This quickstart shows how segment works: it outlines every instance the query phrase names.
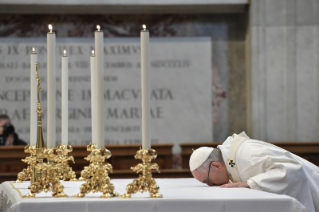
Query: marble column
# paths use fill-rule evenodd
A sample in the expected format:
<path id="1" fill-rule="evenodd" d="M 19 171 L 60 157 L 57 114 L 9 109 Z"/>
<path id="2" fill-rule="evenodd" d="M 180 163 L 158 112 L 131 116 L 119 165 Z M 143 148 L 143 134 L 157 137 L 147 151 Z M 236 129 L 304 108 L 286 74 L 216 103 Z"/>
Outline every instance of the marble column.
<path id="1" fill-rule="evenodd" d="M 319 0 L 307 0 L 303 1 L 293 0 L 252 0 L 250 7 L 250 21 L 249 26 L 250 42 L 249 46 L 250 54 L 250 75 L 251 81 L 249 90 L 250 102 L 250 131 L 253 138 L 269 141 L 313 141 L 318 140 L 319 132 L 319 15 Z"/>

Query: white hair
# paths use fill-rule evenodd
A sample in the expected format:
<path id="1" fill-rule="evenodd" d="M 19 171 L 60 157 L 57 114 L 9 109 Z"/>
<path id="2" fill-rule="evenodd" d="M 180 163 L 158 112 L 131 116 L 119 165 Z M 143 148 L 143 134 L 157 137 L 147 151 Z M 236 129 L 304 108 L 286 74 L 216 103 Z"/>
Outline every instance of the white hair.
<path id="1" fill-rule="evenodd" d="M 207 170 L 207 169 L 211 162 L 215 161 L 216 162 L 221 162 L 222 160 L 222 154 L 220 150 L 221 149 L 215 148 L 214 149 L 208 157 L 201 166 L 200 165 L 197 169 L 202 172 Z"/>

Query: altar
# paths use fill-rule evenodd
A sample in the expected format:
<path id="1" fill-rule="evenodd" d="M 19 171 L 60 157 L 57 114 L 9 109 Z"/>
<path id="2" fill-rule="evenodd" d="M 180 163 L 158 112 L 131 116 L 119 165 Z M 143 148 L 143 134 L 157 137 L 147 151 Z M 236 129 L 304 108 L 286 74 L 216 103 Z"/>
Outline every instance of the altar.
<path id="1" fill-rule="evenodd" d="M 231 188 L 209 187 L 199 182 L 192 178 L 181 178 L 177 179 L 155 179 L 160 188 L 159 193 L 163 194 L 163 198 L 150 198 L 148 193 L 141 193 L 133 194 L 130 199 L 123 199 L 116 197 L 107 199 L 98 197 L 103 193 L 88 194 L 83 198 L 71 198 L 79 192 L 79 188 L 83 181 L 79 181 L 71 182 L 61 181 L 65 188 L 65 193 L 70 197 L 64 198 L 56 198 L 51 196 L 51 192 L 46 193 L 42 192 L 36 195 L 36 198 L 21 198 L 29 192 L 28 186 L 30 182 L 17 183 L 9 181 L 0 184 L 0 212 L 38 212 L 42 211 L 51 212 L 96 212 L 101 211 L 116 212 L 120 211 L 141 212 L 168 212 L 172 211 L 177 212 L 194 212 L 199 210 L 202 212 L 208 211 L 225 212 L 270 212 L 298 212 L 305 211 L 304 207 L 295 199 L 285 195 L 280 195 L 244 188 Z M 126 185 L 132 182 L 132 179 L 116 179 L 111 181 L 115 187 L 115 191 L 123 195 L 126 191 Z"/>

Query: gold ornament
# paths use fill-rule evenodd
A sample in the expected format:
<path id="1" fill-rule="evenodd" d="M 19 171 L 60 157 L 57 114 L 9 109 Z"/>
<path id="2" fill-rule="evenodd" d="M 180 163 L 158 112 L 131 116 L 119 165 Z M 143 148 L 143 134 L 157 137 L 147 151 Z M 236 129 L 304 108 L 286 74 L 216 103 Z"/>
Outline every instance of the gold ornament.
<path id="1" fill-rule="evenodd" d="M 157 156 L 156 151 L 153 149 L 139 149 L 135 155 L 135 159 L 141 159 L 144 163 L 140 163 L 134 167 L 130 168 L 137 173 L 141 173 L 138 179 L 134 179 L 132 183 L 128 184 L 126 188 L 127 192 L 123 195 L 119 196 L 122 198 L 130 198 L 132 193 L 137 193 L 138 191 L 142 193 L 147 191 L 150 193 L 150 197 L 155 198 L 162 198 L 162 195 L 158 193 L 159 189 L 159 187 L 156 183 L 154 179 L 152 177 L 152 170 L 154 169 L 158 171 L 160 173 L 158 165 L 155 163 L 151 163 L 151 160 L 156 158 Z"/>
<path id="2" fill-rule="evenodd" d="M 72 156 L 68 156 L 68 153 L 73 151 L 73 149 L 71 145 L 63 145 L 61 144 L 56 147 L 56 150 L 58 156 L 57 163 L 59 166 L 59 170 L 58 168 L 59 173 L 58 174 L 60 179 L 64 180 L 65 181 L 77 181 L 75 172 L 72 169 L 69 165 L 68 162 L 70 159 L 74 164 L 74 157 Z"/>
<path id="3" fill-rule="evenodd" d="M 27 168 L 23 169 L 20 173 L 19 171 L 17 178 L 16 183 L 21 183 L 24 181 L 30 180 L 32 175 L 32 168 L 36 163 L 36 146 L 34 145 L 27 145 L 26 147 L 25 145 L 24 151 L 25 153 L 29 153 L 31 155 L 29 156 L 28 156 L 24 159 L 22 159 L 23 162 L 28 164 Z"/>
<path id="4" fill-rule="evenodd" d="M 38 90 L 37 94 L 38 94 L 37 106 L 38 122 L 37 141 L 35 150 L 36 156 L 35 154 L 36 159 L 35 163 L 31 165 L 32 169 L 31 185 L 29 187 L 30 193 L 22 197 L 34 198 L 36 193 L 40 193 L 42 191 L 46 192 L 51 191 L 53 192 L 52 196 L 61 197 L 68 197 L 63 193 L 64 187 L 60 182 L 57 174 L 60 167 L 55 163 L 58 159 L 55 148 L 50 149 L 45 147 L 44 142 L 42 130 L 42 120 L 41 115 L 42 113 L 40 99 L 40 92 L 41 88 L 40 84 L 40 80 L 38 76 L 38 63 L 36 63 L 36 77 Z M 47 158 L 47 163 L 43 163 L 43 158 Z"/>
<path id="5" fill-rule="evenodd" d="M 81 171 L 81 176 L 79 180 L 85 180 L 86 182 L 80 186 L 80 193 L 79 193 L 73 197 L 83 198 L 86 194 L 92 192 L 103 192 L 103 195 L 99 196 L 102 198 L 108 198 L 118 196 L 118 194 L 114 192 L 114 184 L 110 183 L 110 179 L 108 175 L 109 171 L 111 174 L 113 171 L 111 164 L 105 162 L 105 160 L 111 157 L 111 153 L 108 149 L 96 148 L 96 144 L 89 144 L 86 150 L 92 152 L 84 159 L 90 161 L 90 165 L 83 168 L 85 169 Z"/>

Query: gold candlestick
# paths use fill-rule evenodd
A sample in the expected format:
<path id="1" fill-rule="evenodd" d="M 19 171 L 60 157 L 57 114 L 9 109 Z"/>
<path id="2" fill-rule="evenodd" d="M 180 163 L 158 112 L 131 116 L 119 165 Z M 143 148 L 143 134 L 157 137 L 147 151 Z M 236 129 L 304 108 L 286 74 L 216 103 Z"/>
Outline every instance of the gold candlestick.
<path id="1" fill-rule="evenodd" d="M 105 163 L 105 159 L 111 158 L 111 153 L 108 149 L 96 148 L 96 144 L 89 144 L 86 150 L 92 152 L 84 159 L 90 161 L 90 165 L 83 168 L 85 169 L 81 172 L 81 176 L 80 180 L 85 180 L 86 182 L 80 186 L 80 193 L 79 193 L 73 197 L 83 198 L 86 194 L 92 192 L 103 192 L 103 195 L 99 196 L 102 198 L 108 198 L 118 196 L 118 194 L 114 192 L 114 185 L 110 183 L 110 179 L 107 172 L 113 172 L 111 164 Z"/>
<path id="2" fill-rule="evenodd" d="M 25 145 L 24 151 L 25 153 L 29 153 L 31 155 L 29 156 L 28 156 L 24 159 L 22 159 L 23 162 L 28 164 L 27 168 L 23 169 L 20 173 L 19 171 L 17 178 L 16 183 L 21 183 L 24 181 L 30 180 L 32 175 L 32 168 L 36 163 L 36 146 L 34 145 L 27 145 L 26 147 Z"/>
<path id="3" fill-rule="evenodd" d="M 130 168 L 137 173 L 141 173 L 138 179 L 134 179 L 132 183 L 128 184 L 126 189 L 127 191 L 125 194 L 120 196 L 122 198 L 130 198 L 132 193 L 140 192 L 142 193 L 147 191 L 150 193 L 150 197 L 155 198 L 162 198 L 162 195 L 158 193 L 159 189 L 159 187 L 156 183 L 154 179 L 152 177 L 152 170 L 154 169 L 158 171 L 160 173 L 158 165 L 155 163 L 151 163 L 151 160 L 156 158 L 157 156 L 156 151 L 153 149 L 139 149 L 135 155 L 135 159 L 141 159 L 144 163 L 140 163 L 134 167 Z"/>
<path id="4" fill-rule="evenodd" d="M 44 142 L 42 130 L 42 117 L 41 119 L 42 114 L 40 98 L 40 92 L 41 88 L 40 84 L 40 80 L 38 76 L 38 63 L 36 63 L 36 77 L 38 90 L 37 94 L 38 94 L 37 106 L 38 122 L 37 141 L 35 151 L 36 155 L 36 160 L 32 167 L 32 173 L 30 189 L 30 193 L 22 197 L 27 197 L 31 198 L 36 196 L 34 195 L 43 191 L 47 192 L 51 190 L 53 192 L 52 196 L 61 197 L 66 197 L 63 191 L 64 189 L 63 185 L 60 182 L 58 177 L 56 173 L 57 173 L 59 168 L 56 164 L 57 159 L 56 150 L 54 149 L 49 149 L 45 147 Z M 43 163 L 43 158 L 47 158 L 48 163 Z"/>
<path id="5" fill-rule="evenodd" d="M 64 180 L 65 181 L 77 181 L 75 172 L 72 169 L 69 165 L 68 162 L 70 159 L 74 164 L 74 157 L 72 156 L 68 156 L 69 151 L 70 152 L 72 152 L 73 149 L 71 145 L 63 145 L 61 144 L 56 147 L 57 154 L 59 157 L 57 161 L 60 167 L 59 172 L 59 178 Z"/>

